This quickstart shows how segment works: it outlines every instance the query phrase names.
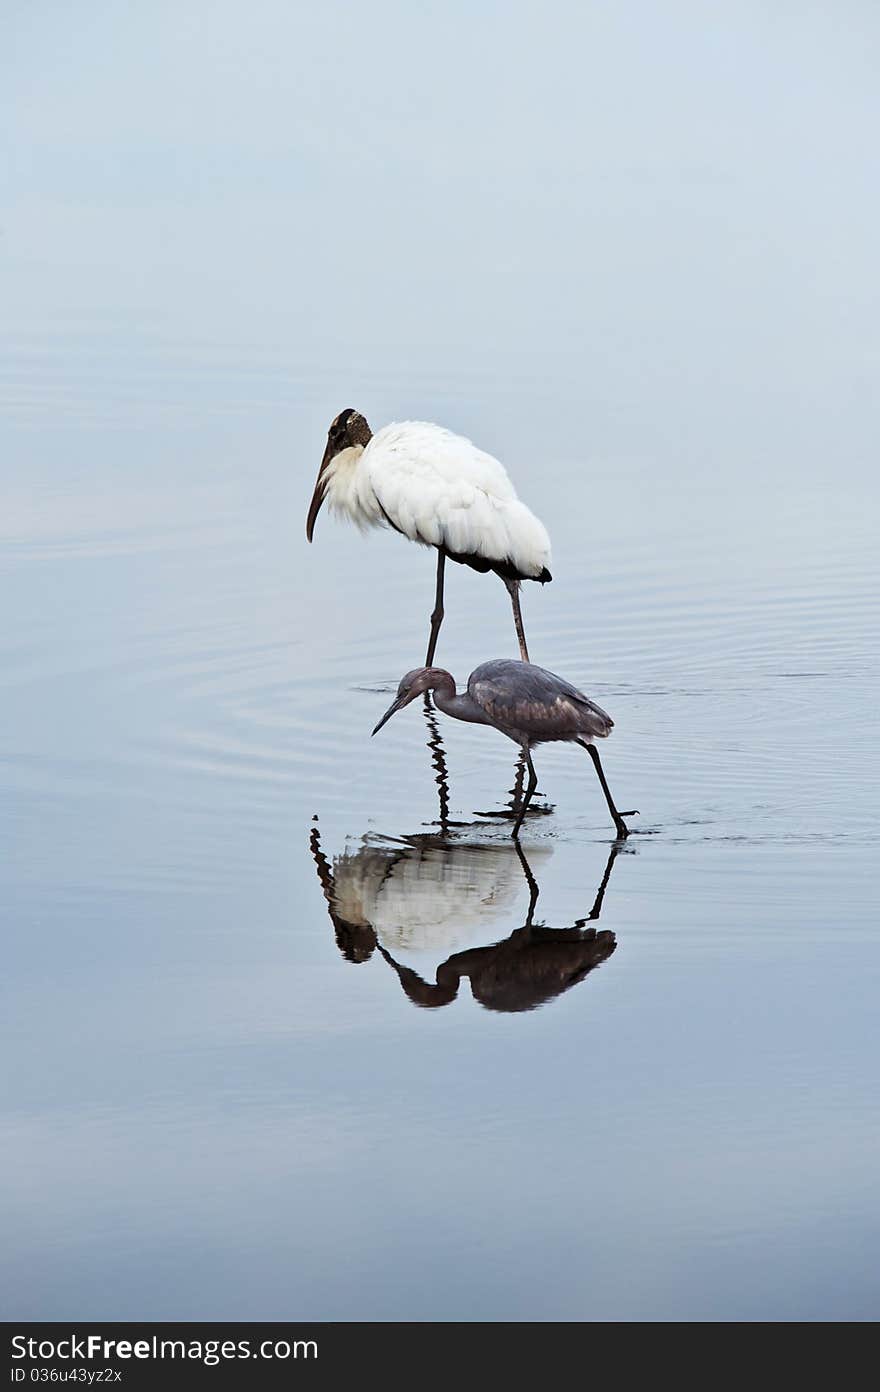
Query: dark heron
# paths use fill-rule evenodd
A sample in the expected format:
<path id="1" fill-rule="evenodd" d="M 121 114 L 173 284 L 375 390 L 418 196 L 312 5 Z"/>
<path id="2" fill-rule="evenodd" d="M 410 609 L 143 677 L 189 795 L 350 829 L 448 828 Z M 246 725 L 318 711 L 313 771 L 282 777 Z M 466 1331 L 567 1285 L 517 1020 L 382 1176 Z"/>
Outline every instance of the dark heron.
<path id="1" fill-rule="evenodd" d="M 374 434 L 362 414 L 348 407 L 332 421 L 307 517 L 306 534 L 311 543 L 318 513 L 325 499 L 331 509 L 362 528 L 390 527 L 410 540 L 437 549 L 437 577 L 426 664 L 432 664 L 443 614 L 444 570 L 447 558 L 482 573 L 493 571 L 502 579 L 510 595 L 521 658 L 529 661 L 519 599 L 521 581 L 550 582 L 550 541 L 543 525 L 520 500 L 502 464 L 468 440 L 436 424 L 412 421 L 389 424 Z"/>
<path id="2" fill-rule="evenodd" d="M 617 811 L 593 740 L 607 737 L 614 725 L 610 716 L 566 680 L 533 664 L 500 658 L 478 666 L 468 678 L 466 693 L 456 694 L 455 680 L 449 672 L 439 667 L 416 668 L 400 680 L 397 697 L 371 733 L 376 734 L 388 719 L 423 692 L 432 691 L 435 705 L 444 713 L 467 722 L 491 725 L 522 747 L 529 772 L 529 782 L 512 833 L 516 838 L 538 782 L 530 751 L 538 743 L 561 741 L 577 743 L 587 750 L 595 766 L 619 839 L 630 834 L 623 817 L 638 815 L 637 810 Z"/>

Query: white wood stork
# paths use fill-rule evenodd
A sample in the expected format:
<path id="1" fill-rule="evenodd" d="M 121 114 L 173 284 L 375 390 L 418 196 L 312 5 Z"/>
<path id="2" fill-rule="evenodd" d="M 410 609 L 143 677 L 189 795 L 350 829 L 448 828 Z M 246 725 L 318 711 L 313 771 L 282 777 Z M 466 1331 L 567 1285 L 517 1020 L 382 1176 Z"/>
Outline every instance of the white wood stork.
<path id="1" fill-rule="evenodd" d="M 390 526 L 411 540 L 438 550 L 435 604 L 425 665 L 431 666 L 443 617 L 444 567 L 447 558 L 482 572 L 495 571 L 509 591 L 521 658 L 529 661 L 519 602 L 521 580 L 550 581 L 550 541 L 542 522 L 521 502 L 502 464 L 468 440 L 435 424 L 414 421 L 388 424 L 374 436 L 364 416 L 348 407 L 332 422 L 308 513 L 305 533 L 311 543 L 317 515 L 324 501 L 363 530 L 373 526 Z"/>

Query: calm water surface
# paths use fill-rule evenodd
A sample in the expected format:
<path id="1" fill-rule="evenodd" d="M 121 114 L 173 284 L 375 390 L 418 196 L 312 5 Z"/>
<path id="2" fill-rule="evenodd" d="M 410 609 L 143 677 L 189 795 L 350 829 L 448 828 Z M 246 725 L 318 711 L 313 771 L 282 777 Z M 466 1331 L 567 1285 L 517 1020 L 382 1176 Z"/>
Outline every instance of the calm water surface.
<path id="1" fill-rule="evenodd" d="M 445 1320 L 871 1320 L 880 1312 L 878 637 L 878 51 L 877 7 L 664 4 L 348 5 L 155 0 L 151 5 L 12 6 L 0 103 L 0 823 L 3 906 L 0 1309 L 7 1318 Z M 553 536 L 553 584 L 523 593 L 532 657 L 585 688 L 617 722 L 601 754 L 618 806 L 642 809 L 619 853 L 592 766 L 578 748 L 538 749 L 539 796 L 517 855 L 509 836 L 518 751 L 499 734 L 409 708 L 369 739 L 401 675 L 423 659 L 434 586 L 434 557 L 388 533 L 364 538 L 322 513 L 310 548 L 303 527 L 330 419 L 350 405 L 378 426 L 406 417 L 443 422 L 499 456 Z M 480 661 L 517 654 L 504 586 L 451 565 L 438 659 L 462 682 Z"/>
<path id="2" fill-rule="evenodd" d="M 545 426 L 564 417 L 566 393 L 544 386 L 517 406 L 521 383 L 408 381 L 416 412 L 468 429 L 502 456 L 554 535 L 554 584 L 524 595 L 533 657 L 583 685 L 618 722 L 602 755 L 618 804 L 640 806 L 636 832 L 618 855 L 590 763 L 574 747 L 539 750 L 540 803 L 523 830 L 524 866 L 507 837 L 517 751 L 498 735 L 409 708 L 374 741 L 368 735 L 402 672 L 421 659 L 432 598 L 432 556 L 387 535 L 362 539 L 322 514 L 312 549 L 302 527 L 329 414 L 346 403 L 266 355 L 256 366 L 231 349 L 207 367 L 195 345 L 155 345 L 124 361 L 100 332 L 60 332 L 50 341 L 18 344 L 19 375 L 7 365 L 9 472 L 3 516 L 2 751 L 6 906 L 3 1304 L 8 1317 L 447 1319 L 857 1319 L 877 1316 L 877 686 L 875 535 L 869 470 L 836 481 L 794 459 L 747 467 L 674 454 L 600 458 Z M 438 657 L 462 680 L 478 661 L 516 651 L 503 586 L 453 566 Z M 392 392 L 380 374 L 359 378 L 358 403 L 381 421 Z"/>

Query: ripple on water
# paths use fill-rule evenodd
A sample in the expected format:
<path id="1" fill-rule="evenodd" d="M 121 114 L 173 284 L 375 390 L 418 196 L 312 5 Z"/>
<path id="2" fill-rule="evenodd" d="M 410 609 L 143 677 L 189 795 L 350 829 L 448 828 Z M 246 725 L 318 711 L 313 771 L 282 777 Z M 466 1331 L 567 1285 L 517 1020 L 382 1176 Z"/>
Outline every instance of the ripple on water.
<path id="1" fill-rule="evenodd" d="M 61 499 L 38 527 L 31 507 L 10 531 L 5 565 L 14 578 L 39 575 L 52 603 L 12 610 L 0 686 L 20 717 L 0 750 L 11 793 L 80 811 L 94 798 L 161 804 L 167 814 L 204 828 L 198 871 L 215 858 L 261 860 L 260 838 L 296 805 L 305 813 L 332 811 L 358 836 L 369 827 L 400 833 L 438 821 L 437 743 L 420 707 L 401 714 L 376 742 L 369 735 L 402 671 L 412 665 L 411 639 L 393 624 L 399 572 L 371 571 L 367 616 L 336 634 L 332 595 L 320 595 L 331 623 L 322 620 L 320 645 L 312 646 L 313 615 L 279 579 L 291 575 L 288 530 L 233 525 L 235 491 L 189 490 L 170 511 L 167 493 L 134 492 L 142 516 L 137 526 L 121 526 L 111 503 L 88 530 L 80 501 Z M 870 808 L 876 779 L 874 679 L 878 668 L 874 586 L 863 556 L 815 556 L 809 570 L 730 581 L 716 572 L 700 587 L 687 575 L 652 572 L 657 553 L 634 544 L 632 570 L 604 554 L 568 558 L 551 588 L 526 600 L 531 647 L 538 660 L 581 684 L 613 714 L 617 728 L 601 752 L 619 804 L 641 806 L 641 836 L 736 844 L 800 840 L 804 845 L 877 839 Z M 516 752 L 502 737 L 440 718 L 438 728 L 449 781 L 445 816 L 471 822 L 476 809 L 502 809 L 514 780 Z M 553 800 L 554 816 L 528 819 L 533 843 L 607 835 L 606 814 L 592 774 L 577 750 L 546 746 L 536 757 L 542 792 Z M 476 664 L 497 640 L 498 608 L 481 577 L 468 577 L 487 603 L 462 602 L 449 612 L 443 641 Z M 171 882 L 185 878 L 185 860 L 176 860 Z M 226 846 L 217 827 L 227 818 Z"/>

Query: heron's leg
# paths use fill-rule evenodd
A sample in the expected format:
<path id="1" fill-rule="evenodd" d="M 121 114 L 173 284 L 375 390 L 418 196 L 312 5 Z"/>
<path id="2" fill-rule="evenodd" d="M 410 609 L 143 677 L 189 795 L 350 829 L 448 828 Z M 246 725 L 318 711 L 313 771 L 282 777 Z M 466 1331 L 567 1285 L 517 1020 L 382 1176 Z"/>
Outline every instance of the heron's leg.
<path id="1" fill-rule="evenodd" d="M 510 596 L 521 658 L 525 663 L 530 661 L 527 647 L 519 601 L 520 581 L 505 579 L 504 582 Z"/>
<path id="2" fill-rule="evenodd" d="M 616 827 L 618 837 L 623 840 L 628 836 L 629 830 L 623 820 L 624 816 L 638 815 L 638 810 L 633 810 L 622 813 L 617 810 L 613 800 L 602 768 L 597 749 L 592 743 L 587 743 L 583 746 L 587 749 L 596 769 L 607 803 Z"/>
<path id="3" fill-rule="evenodd" d="M 437 575 L 435 605 L 430 621 L 431 625 L 430 634 L 425 666 L 428 667 L 432 666 L 440 627 L 444 616 L 443 598 L 444 588 L 445 554 L 442 548 L 438 548 Z"/>
<path id="4" fill-rule="evenodd" d="M 516 839 L 538 782 L 530 752 L 527 746 L 523 746 L 525 756 L 529 771 L 529 780 L 520 810 L 512 832 L 512 837 Z"/>

